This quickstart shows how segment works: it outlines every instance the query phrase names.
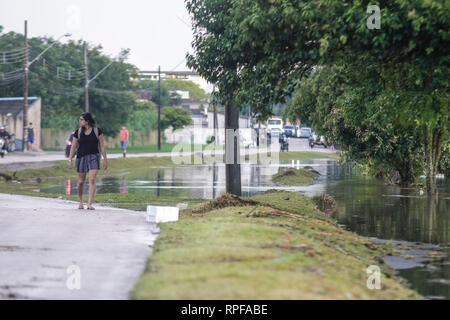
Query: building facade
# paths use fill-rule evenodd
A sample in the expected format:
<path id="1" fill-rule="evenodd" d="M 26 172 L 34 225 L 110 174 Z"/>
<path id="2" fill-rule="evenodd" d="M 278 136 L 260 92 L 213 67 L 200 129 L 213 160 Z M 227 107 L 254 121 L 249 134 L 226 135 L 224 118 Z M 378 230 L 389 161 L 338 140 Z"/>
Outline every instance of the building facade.
<path id="1" fill-rule="evenodd" d="M 15 135 L 16 143 L 16 148 L 20 150 L 22 148 L 23 138 L 23 113 L 24 97 L 15 97 L 13 98 L 0 98 L 0 125 L 6 126 L 9 133 Z M 33 149 L 40 150 L 41 146 L 41 98 L 37 97 L 29 97 L 28 118 L 28 122 L 31 122 L 33 125 L 35 138 L 34 139 Z"/>

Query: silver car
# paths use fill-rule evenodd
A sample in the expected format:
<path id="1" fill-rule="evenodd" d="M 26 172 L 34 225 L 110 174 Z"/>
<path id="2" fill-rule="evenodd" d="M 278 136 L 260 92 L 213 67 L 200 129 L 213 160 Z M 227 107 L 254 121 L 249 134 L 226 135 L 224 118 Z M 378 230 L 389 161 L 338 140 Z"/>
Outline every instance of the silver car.
<path id="1" fill-rule="evenodd" d="M 307 127 L 302 127 L 300 130 L 300 138 L 309 138 L 312 132 L 311 128 Z"/>

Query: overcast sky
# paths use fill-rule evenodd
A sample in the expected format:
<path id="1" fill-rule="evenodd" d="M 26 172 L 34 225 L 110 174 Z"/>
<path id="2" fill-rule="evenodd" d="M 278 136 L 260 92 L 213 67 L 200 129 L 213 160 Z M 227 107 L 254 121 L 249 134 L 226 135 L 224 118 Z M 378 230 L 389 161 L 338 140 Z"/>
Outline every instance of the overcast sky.
<path id="1" fill-rule="evenodd" d="M 183 0 L 15 0 L 0 0 L 0 23 L 4 28 L 3 33 L 11 31 L 23 33 L 24 29 L 24 20 L 28 20 L 28 31 L 29 37 L 42 36 L 52 36 L 56 39 L 65 33 L 72 33 L 71 39 L 82 39 L 94 44 L 101 44 L 105 53 L 111 56 L 116 56 L 122 48 L 128 48 L 132 50 L 128 61 L 142 70 L 156 70 L 159 64 L 164 71 L 178 70 L 187 70 L 184 59 L 187 51 L 191 52 L 192 31 L 189 25 L 189 16 Z"/>

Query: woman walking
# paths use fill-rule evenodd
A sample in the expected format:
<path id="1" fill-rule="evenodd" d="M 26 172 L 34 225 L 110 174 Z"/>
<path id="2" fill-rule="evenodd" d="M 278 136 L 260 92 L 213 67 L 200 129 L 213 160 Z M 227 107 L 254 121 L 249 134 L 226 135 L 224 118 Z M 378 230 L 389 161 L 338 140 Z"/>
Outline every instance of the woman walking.
<path id="1" fill-rule="evenodd" d="M 73 137 L 73 141 L 69 157 L 69 169 L 72 169 L 72 158 L 74 157 L 75 151 L 77 156 L 76 161 L 76 168 L 78 175 L 78 195 L 80 200 L 79 209 L 84 209 L 82 197 L 87 174 L 89 173 L 89 195 L 87 209 L 92 210 L 96 210 L 92 205 L 96 191 L 96 177 L 100 168 L 100 151 L 104 157 L 103 166 L 105 171 L 108 167 L 107 160 L 107 156 L 104 142 L 104 138 L 102 130 L 95 126 L 95 121 L 90 113 L 85 113 L 80 116 L 79 122 L 80 128 L 75 131 Z"/>

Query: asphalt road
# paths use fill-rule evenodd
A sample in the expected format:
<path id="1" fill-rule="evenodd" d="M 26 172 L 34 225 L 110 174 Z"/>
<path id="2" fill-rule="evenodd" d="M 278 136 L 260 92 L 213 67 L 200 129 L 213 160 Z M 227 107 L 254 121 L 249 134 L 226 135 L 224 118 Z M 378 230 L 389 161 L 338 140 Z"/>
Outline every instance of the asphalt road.
<path id="1" fill-rule="evenodd" d="M 131 291 L 143 272 L 157 235 L 155 226 L 145 221 L 145 214 L 142 212 L 97 206 L 95 211 L 77 209 L 77 203 L 63 200 L 0 194 L 0 299 L 128 299 Z"/>

